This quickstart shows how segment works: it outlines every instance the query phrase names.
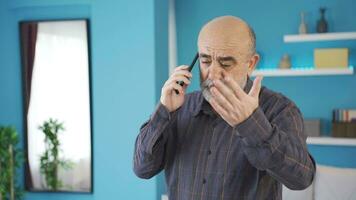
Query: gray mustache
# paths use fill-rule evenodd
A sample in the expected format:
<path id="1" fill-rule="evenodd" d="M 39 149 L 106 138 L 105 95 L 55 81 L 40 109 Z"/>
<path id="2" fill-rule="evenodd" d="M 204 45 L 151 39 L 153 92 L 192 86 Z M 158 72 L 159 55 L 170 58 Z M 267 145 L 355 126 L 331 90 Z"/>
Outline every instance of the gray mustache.
<path id="1" fill-rule="evenodd" d="M 210 100 L 212 96 L 209 89 L 211 89 L 209 88 L 213 85 L 213 81 L 209 79 L 208 79 L 204 81 L 200 84 L 202 92 L 204 98 L 208 101 Z"/>
<path id="2" fill-rule="evenodd" d="M 201 89 L 208 89 L 213 85 L 213 81 L 209 79 L 206 80 L 201 83 Z"/>

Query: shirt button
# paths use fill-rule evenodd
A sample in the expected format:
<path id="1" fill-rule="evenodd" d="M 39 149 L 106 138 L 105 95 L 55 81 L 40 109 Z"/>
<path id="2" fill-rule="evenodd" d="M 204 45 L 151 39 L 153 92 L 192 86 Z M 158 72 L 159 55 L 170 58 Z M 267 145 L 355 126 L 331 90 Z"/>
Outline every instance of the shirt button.
<path id="1" fill-rule="evenodd" d="M 203 182 L 204 185 L 206 183 L 206 179 L 204 177 Z"/>
<path id="2" fill-rule="evenodd" d="M 208 155 L 212 154 L 211 153 L 211 150 L 208 150 Z"/>

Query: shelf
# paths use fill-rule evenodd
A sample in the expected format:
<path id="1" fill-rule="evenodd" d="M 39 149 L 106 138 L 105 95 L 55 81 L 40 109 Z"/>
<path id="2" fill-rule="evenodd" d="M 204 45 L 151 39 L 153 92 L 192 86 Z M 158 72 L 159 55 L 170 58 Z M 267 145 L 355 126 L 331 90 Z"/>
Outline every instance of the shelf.
<path id="1" fill-rule="evenodd" d="M 351 75 L 355 72 L 352 66 L 351 66 L 347 68 L 324 69 L 306 68 L 285 69 L 261 69 L 255 70 L 252 74 L 252 76 L 263 75 L 264 77 L 283 76 L 311 76 L 340 75 Z"/>
<path id="2" fill-rule="evenodd" d="M 307 140 L 307 144 L 316 145 L 328 145 L 345 146 L 356 146 L 356 138 L 342 138 L 324 137 L 308 137 Z"/>
<path id="3" fill-rule="evenodd" d="M 335 33 L 314 33 L 308 34 L 288 35 L 284 35 L 283 39 L 285 43 L 290 42 L 306 42 L 321 41 L 325 41 L 344 40 L 355 40 L 356 38 L 356 32 L 337 32 Z"/>

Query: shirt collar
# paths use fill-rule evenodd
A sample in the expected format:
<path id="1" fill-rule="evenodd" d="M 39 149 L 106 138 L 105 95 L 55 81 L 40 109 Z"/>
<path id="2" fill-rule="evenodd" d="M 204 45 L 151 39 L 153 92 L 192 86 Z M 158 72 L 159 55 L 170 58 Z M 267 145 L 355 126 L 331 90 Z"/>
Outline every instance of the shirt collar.
<path id="1" fill-rule="evenodd" d="M 201 112 L 205 113 L 203 114 L 213 115 L 214 113 L 214 112 L 211 106 L 205 99 L 203 96 L 201 91 L 199 92 L 199 96 L 197 99 L 198 103 L 197 101 L 196 108 L 195 106 L 192 110 L 193 116 L 196 116 Z M 250 78 L 249 76 L 248 76 L 245 87 L 244 88 L 244 92 L 247 93 L 249 92 L 253 84 L 253 82 Z"/>

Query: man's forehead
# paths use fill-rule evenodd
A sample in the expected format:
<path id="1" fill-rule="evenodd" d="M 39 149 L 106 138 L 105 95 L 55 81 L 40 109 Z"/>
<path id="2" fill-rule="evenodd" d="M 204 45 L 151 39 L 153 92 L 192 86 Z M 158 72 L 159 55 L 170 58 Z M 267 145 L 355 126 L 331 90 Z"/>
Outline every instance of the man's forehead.
<path id="1" fill-rule="evenodd" d="M 225 51 L 234 51 L 239 48 L 238 47 L 237 45 L 230 45 L 232 46 L 226 45 L 213 45 L 215 46 L 209 45 L 198 45 L 203 48 L 200 49 L 203 49 L 207 51 L 218 51 L 216 50 Z"/>
<path id="2" fill-rule="evenodd" d="M 236 53 L 245 54 L 249 53 L 250 47 L 250 38 L 246 29 L 237 29 L 233 30 L 228 31 L 224 30 L 210 31 L 206 30 L 201 32 L 198 38 L 197 42 L 199 49 L 206 51 L 214 52 L 225 52 L 231 54 L 231 53 L 236 54 Z"/>
<path id="3" fill-rule="evenodd" d="M 235 57 L 236 56 L 242 56 L 246 54 L 245 52 L 240 50 L 241 49 L 236 46 L 219 46 L 203 45 L 199 45 L 199 53 L 204 54 L 210 56 L 228 57 L 231 56 Z"/>
<path id="4" fill-rule="evenodd" d="M 212 49 L 221 50 L 228 50 L 232 49 L 233 50 L 237 49 L 241 50 L 245 50 L 248 48 L 249 44 L 249 40 L 247 39 L 241 39 L 243 38 L 236 39 L 216 38 L 204 38 L 206 39 L 199 38 L 197 43 L 199 47 L 203 47 Z"/>

